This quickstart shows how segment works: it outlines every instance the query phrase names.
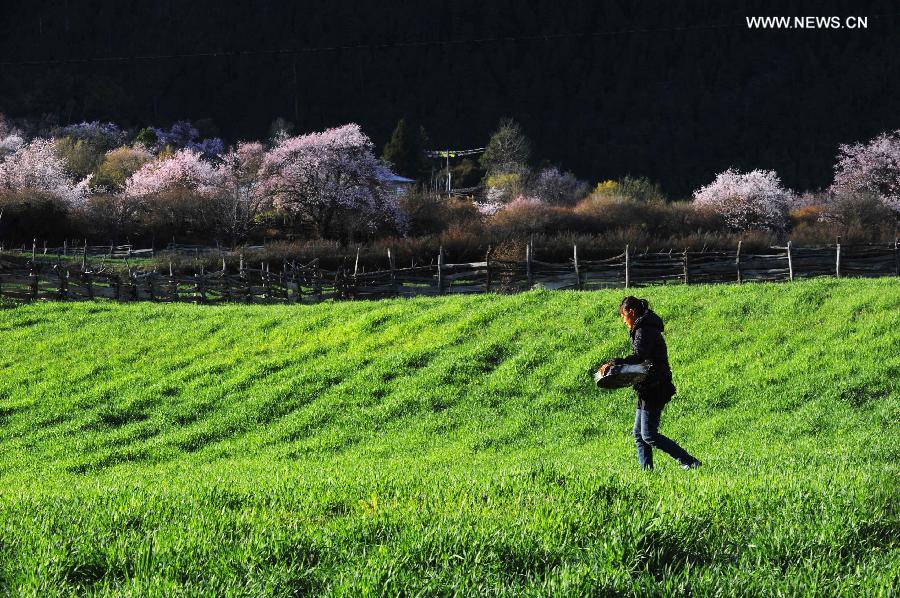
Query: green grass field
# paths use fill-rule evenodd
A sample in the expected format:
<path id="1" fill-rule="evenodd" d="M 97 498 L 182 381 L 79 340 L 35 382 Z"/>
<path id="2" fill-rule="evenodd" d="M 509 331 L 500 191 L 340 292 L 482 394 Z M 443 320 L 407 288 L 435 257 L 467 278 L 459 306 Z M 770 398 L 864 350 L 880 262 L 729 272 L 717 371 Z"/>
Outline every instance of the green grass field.
<path id="1" fill-rule="evenodd" d="M 589 376 L 602 359 L 626 353 L 628 335 L 615 310 L 624 292 L 553 292 L 293 306 L 217 306 L 93 303 L 42 303 L 0 309 L 0 593 L 178 595 L 407 594 L 892 595 L 900 583 L 898 500 L 900 387 L 900 285 L 895 277 L 873 280 L 814 280 L 795 283 L 672 287 L 639 290 L 664 319 L 678 394 L 666 409 L 661 429 L 705 462 L 699 471 L 685 471 L 659 452 L 654 473 L 638 470 L 632 437 L 634 391 L 600 392 Z"/>

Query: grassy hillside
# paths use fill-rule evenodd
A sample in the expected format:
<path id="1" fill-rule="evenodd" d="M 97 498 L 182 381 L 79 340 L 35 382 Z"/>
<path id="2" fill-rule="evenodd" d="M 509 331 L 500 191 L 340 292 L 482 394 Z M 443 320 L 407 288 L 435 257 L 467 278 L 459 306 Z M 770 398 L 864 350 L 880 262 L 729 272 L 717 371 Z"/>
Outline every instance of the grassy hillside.
<path id="1" fill-rule="evenodd" d="M 602 359 L 626 352 L 628 335 L 615 311 L 623 292 L 554 292 L 295 306 L 208 306 L 98 303 L 28 305 L 0 310 L 0 592 L 43 594 L 77 592 L 155 594 L 212 592 L 241 594 L 451 592 L 600 594 L 743 593 L 887 594 L 900 583 L 898 488 L 900 393 L 900 285 L 896 279 L 653 288 L 640 291 L 664 319 L 678 394 L 664 413 L 662 430 L 704 461 L 703 469 L 686 472 L 660 453 L 654 473 L 638 471 L 630 432 L 634 416 L 633 391 L 600 392 L 588 376 Z"/>

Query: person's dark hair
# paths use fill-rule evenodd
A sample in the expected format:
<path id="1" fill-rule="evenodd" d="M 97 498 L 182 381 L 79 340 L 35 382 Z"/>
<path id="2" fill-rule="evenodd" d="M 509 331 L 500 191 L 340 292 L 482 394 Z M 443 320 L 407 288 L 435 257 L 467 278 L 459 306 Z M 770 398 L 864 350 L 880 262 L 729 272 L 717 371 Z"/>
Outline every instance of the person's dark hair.
<path id="1" fill-rule="evenodd" d="M 627 310 L 634 310 L 635 316 L 642 316 L 649 308 L 649 302 L 645 299 L 640 299 L 633 296 L 626 296 L 620 304 L 619 311 L 623 312 Z"/>

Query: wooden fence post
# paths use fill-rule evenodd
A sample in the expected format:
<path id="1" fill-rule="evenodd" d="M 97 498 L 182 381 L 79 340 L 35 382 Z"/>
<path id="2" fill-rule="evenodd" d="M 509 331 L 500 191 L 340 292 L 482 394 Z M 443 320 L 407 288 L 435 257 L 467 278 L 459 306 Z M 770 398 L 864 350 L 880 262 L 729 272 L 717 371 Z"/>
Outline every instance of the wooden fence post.
<path id="1" fill-rule="evenodd" d="M 87 239 L 85 239 L 84 242 L 84 246 L 82 258 L 82 271 L 86 271 L 87 257 L 88 248 L 87 243 Z"/>
<path id="2" fill-rule="evenodd" d="M 32 259 L 32 263 L 34 263 L 36 257 L 36 253 L 37 241 L 35 237 L 33 240 L 32 250 L 32 254 L 31 259 Z"/>
<path id="3" fill-rule="evenodd" d="M 528 289 L 532 288 L 534 283 L 533 278 L 533 270 L 532 266 L 533 254 L 533 249 L 532 240 L 529 240 L 526 246 L 526 269 Z"/>
<path id="4" fill-rule="evenodd" d="M 491 292 L 491 279 L 490 262 L 492 247 L 488 245 L 486 256 L 486 269 L 485 292 Z"/>
<path id="5" fill-rule="evenodd" d="M 68 298 L 67 286 L 68 270 L 59 269 L 58 268 L 59 284 L 59 296 L 60 300 L 64 300 Z"/>
<path id="6" fill-rule="evenodd" d="M 172 263 L 170 260 L 169 265 L 169 274 L 168 283 L 170 290 L 171 295 L 174 302 L 178 302 L 179 298 L 178 283 L 176 278 L 174 277 L 172 269 Z"/>
<path id="7" fill-rule="evenodd" d="M 94 299 L 94 293 L 92 281 L 92 277 L 90 272 L 84 272 L 85 284 L 89 299 L 92 300 Z"/>
<path id="8" fill-rule="evenodd" d="M 398 291 L 396 279 L 394 258 L 390 248 L 387 249 L 387 254 L 389 265 L 390 279 L 390 283 L 391 291 L 394 296 L 398 296 Z"/>
<path id="9" fill-rule="evenodd" d="M 685 247 L 683 254 L 683 269 L 684 283 L 689 285 L 689 260 L 688 251 Z"/>
<path id="10" fill-rule="evenodd" d="M 794 278 L 794 272 L 792 258 L 792 242 L 789 240 L 787 243 L 787 249 L 786 247 L 787 255 L 788 266 L 789 276 L 789 281 L 793 282 Z"/>
<path id="11" fill-rule="evenodd" d="M 199 276 L 195 274 L 196 283 L 199 296 L 197 301 L 202 304 L 206 303 L 205 286 L 205 278 L 202 269 Z"/>
<path id="12" fill-rule="evenodd" d="M 842 237 L 838 236 L 836 246 L 836 278 L 841 278 L 841 272 L 840 268 L 841 262 L 841 238 Z"/>
<path id="13" fill-rule="evenodd" d="M 741 255 L 741 248 L 742 242 L 740 239 L 738 242 L 735 261 L 736 267 L 737 277 L 737 281 L 739 284 L 742 282 L 741 263 L 740 259 Z"/>
<path id="14" fill-rule="evenodd" d="M 64 240 L 63 245 L 63 256 L 66 257 L 67 257 L 67 240 Z"/>
<path id="15" fill-rule="evenodd" d="M 573 244 L 573 254 L 574 268 L 576 280 L 576 290 L 581 290 L 582 287 L 581 282 L 578 259 L 577 250 L 577 244 Z"/>
<path id="16" fill-rule="evenodd" d="M 629 251 L 629 245 L 626 243 L 625 250 L 625 288 L 629 288 L 630 284 L 630 274 Z"/>
<path id="17" fill-rule="evenodd" d="M 444 293 L 444 279 L 443 275 L 444 255 L 442 244 L 439 248 L 438 260 L 437 265 L 437 275 L 438 293 L 439 295 Z"/>
<path id="18" fill-rule="evenodd" d="M 895 238 L 894 250 L 895 256 L 895 272 L 898 277 L 900 277 L 900 238 Z"/>
<path id="19" fill-rule="evenodd" d="M 35 267 L 32 261 L 32 267 L 30 276 L 31 278 L 31 298 L 33 301 L 38 299 L 38 288 L 39 274 Z"/>
<path id="20" fill-rule="evenodd" d="M 315 290 L 317 301 L 322 302 L 322 282 L 323 276 L 321 268 L 320 269 L 317 262 L 316 269 L 314 275 Z"/>

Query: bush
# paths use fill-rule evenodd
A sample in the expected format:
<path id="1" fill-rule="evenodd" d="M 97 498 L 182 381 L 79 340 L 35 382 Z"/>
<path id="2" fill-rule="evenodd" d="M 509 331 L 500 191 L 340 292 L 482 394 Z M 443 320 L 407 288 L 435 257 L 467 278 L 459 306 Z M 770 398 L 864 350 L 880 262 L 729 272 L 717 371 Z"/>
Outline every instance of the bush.
<path id="1" fill-rule="evenodd" d="M 30 245 L 34 237 L 40 240 L 61 241 L 73 233 L 68 203 L 54 194 L 27 190 L 22 191 L 0 190 L 0 237 L 4 242 L 16 244 L 25 243 Z"/>
<path id="2" fill-rule="evenodd" d="M 491 175 L 486 178 L 485 185 L 487 190 L 486 194 L 488 202 L 502 203 L 506 203 L 519 196 L 524 192 L 527 177 L 527 173 L 521 172 L 506 172 Z"/>
<path id="3" fill-rule="evenodd" d="M 218 217 L 215 201 L 192 190 L 177 187 L 150 195 L 145 198 L 142 220 L 144 226 L 157 242 L 174 238 L 178 240 L 187 239 L 198 241 L 213 242 L 218 237 L 216 228 Z"/>
<path id="4" fill-rule="evenodd" d="M 83 208 L 74 213 L 75 225 L 79 232 L 79 237 L 103 240 L 114 240 L 118 242 L 129 240 L 135 243 L 144 242 L 149 245 L 150 239 L 146 239 L 145 228 L 146 223 L 142 221 L 142 213 L 145 208 L 145 202 L 139 199 L 126 196 L 122 194 L 97 193 L 88 197 Z"/>
<path id="5" fill-rule="evenodd" d="M 616 189 L 618 193 L 624 196 L 640 202 L 666 202 L 667 198 L 658 182 L 654 182 L 645 177 L 633 178 L 635 177 L 625 176 L 617 181 Z"/>
<path id="6" fill-rule="evenodd" d="M 570 206 L 582 199 L 589 193 L 589 184 L 579 180 L 572 172 L 563 172 L 555 167 L 541 169 L 529 186 L 529 194 L 548 204 Z"/>
<path id="7" fill-rule="evenodd" d="M 578 229 L 585 232 L 603 232 L 613 228 L 621 228 L 634 226 L 641 219 L 646 207 L 623 195 L 610 193 L 605 191 L 600 193 L 594 193 L 576 205 L 573 211 L 579 222 Z"/>
<path id="8" fill-rule="evenodd" d="M 501 238 L 539 233 L 553 233 L 566 228 L 571 222 L 571 212 L 565 208 L 550 205 L 533 198 L 519 197 L 489 218 L 488 223 L 492 232 Z"/>

